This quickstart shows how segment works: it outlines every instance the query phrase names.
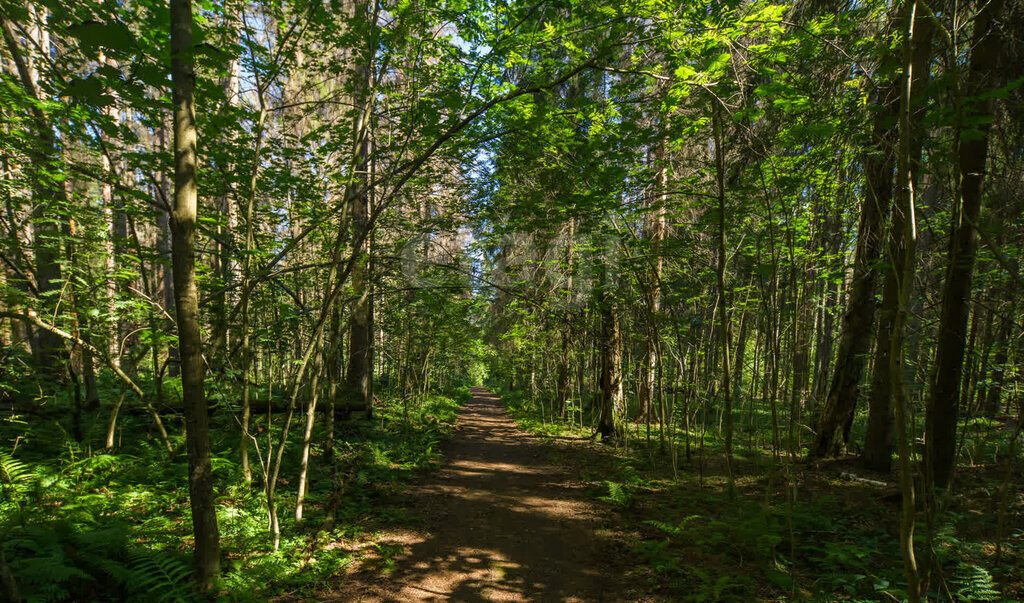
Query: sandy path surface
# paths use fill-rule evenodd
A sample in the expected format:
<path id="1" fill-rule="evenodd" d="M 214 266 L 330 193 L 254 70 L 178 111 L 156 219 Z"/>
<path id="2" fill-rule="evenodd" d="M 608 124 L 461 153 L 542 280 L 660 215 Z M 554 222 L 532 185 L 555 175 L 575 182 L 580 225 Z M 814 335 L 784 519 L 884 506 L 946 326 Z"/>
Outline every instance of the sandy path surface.
<path id="1" fill-rule="evenodd" d="M 366 601 L 612 601 L 638 600 L 629 594 L 622 574 L 623 548 L 603 528 L 613 521 L 600 507 L 586 500 L 574 472 L 549 460 L 550 449 L 513 424 L 496 395 L 475 387 L 473 400 L 461 411 L 457 429 L 446 447 L 444 467 L 411 486 L 409 511 L 424 518 L 422 528 L 386 534 L 384 540 L 398 550 L 390 572 L 382 573 L 382 566 L 367 567 L 350 575 L 335 600 Z"/>

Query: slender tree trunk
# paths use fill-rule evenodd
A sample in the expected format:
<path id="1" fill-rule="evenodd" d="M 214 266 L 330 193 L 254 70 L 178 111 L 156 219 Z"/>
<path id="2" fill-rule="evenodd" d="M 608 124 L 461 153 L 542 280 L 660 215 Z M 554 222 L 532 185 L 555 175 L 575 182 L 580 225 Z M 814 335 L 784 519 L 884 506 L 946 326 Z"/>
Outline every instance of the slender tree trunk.
<path id="1" fill-rule="evenodd" d="M 158 272 L 161 276 L 159 289 L 162 294 L 162 300 L 165 312 L 169 316 L 176 316 L 174 283 L 172 261 L 172 242 L 173 236 L 171 226 L 173 207 L 168 211 L 159 208 L 156 213 L 157 248 L 161 261 Z M 167 343 L 166 376 L 175 377 L 179 375 L 180 369 L 178 348 L 172 339 Z M 171 179 L 169 173 L 164 172 L 160 173 L 159 191 L 153 190 L 154 196 L 166 199 L 171 199 Z M 157 146 L 162 151 L 171 152 L 170 145 L 166 128 L 161 128 L 156 131 Z M 166 329 L 170 332 L 174 327 L 172 320 L 168 317 L 163 323 Z"/>
<path id="2" fill-rule="evenodd" d="M 658 338 L 657 317 L 661 310 L 661 278 L 663 266 L 662 249 L 665 227 L 665 199 L 668 183 L 668 168 L 664 165 L 665 157 L 664 144 L 658 144 L 654 154 L 657 171 L 655 190 L 651 197 L 650 208 L 645 217 L 645 237 L 648 241 L 650 258 L 647 263 L 648 283 L 644 289 L 646 299 L 643 346 L 638 393 L 638 421 L 646 421 L 653 402 L 658 368 Z"/>
<path id="3" fill-rule="evenodd" d="M 186 416 L 189 469 L 189 488 L 195 540 L 195 568 L 197 581 L 202 589 L 210 587 L 218 576 L 220 563 L 219 538 L 212 484 L 212 471 L 207 406 L 204 391 L 204 372 L 200 328 L 199 299 L 195 268 L 195 240 L 197 213 L 197 132 L 195 123 L 192 12 L 191 0 L 171 0 L 171 64 L 173 88 L 174 154 L 175 185 L 172 226 L 173 271 L 181 363 L 182 395 Z"/>
<path id="4" fill-rule="evenodd" d="M 996 335 L 995 348 L 995 355 L 992 363 L 993 365 L 985 400 L 984 409 L 985 414 L 990 417 L 999 414 L 1004 387 L 1006 380 L 1007 363 L 1009 359 L 1010 338 L 1013 321 L 1011 317 L 1015 316 L 1012 307 L 1016 293 L 1016 281 L 1012 278 L 1007 288 L 1008 310 L 1002 317 L 1000 326 Z"/>
<path id="5" fill-rule="evenodd" d="M 255 211 L 257 188 L 267 112 L 264 106 L 264 97 L 260 93 L 259 100 L 261 105 L 256 125 L 254 157 L 246 199 L 245 216 L 244 254 L 242 264 L 241 303 L 241 345 L 243 381 L 242 386 L 242 395 L 240 451 L 242 469 L 246 482 L 251 483 L 252 473 L 248 456 L 248 449 L 250 436 L 249 429 L 251 414 L 251 383 L 254 378 L 252 369 L 253 353 L 251 346 L 250 302 L 251 298 L 250 280 L 251 276 L 251 256 L 255 246 Z"/>
<path id="6" fill-rule="evenodd" d="M 335 428 L 337 400 L 340 378 L 340 364 L 341 308 L 336 304 L 332 311 L 328 348 L 326 372 L 328 384 L 327 399 L 328 406 L 327 411 L 324 441 L 324 458 L 329 461 L 334 458 L 334 448 L 333 444 Z"/>
<path id="7" fill-rule="evenodd" d="M 903 53 L 903 73 L 900 96 L 897 183 L 892 235 L 889 239 L 889 249 L 896 290 L 896 304 L 890 336 L 889 368 L 896 414 L 896 439 L 899 460 L 902 503 L 899 539 L 909 602 L 916 603 L 921 599 L 920 582 L 914 546 L 915 512 L 915 494 L 912 460 L 913 425 L 911 421 L 910 403 L 905 382 L 905 359 L 904 340 L 910 296 L 914 284 L 917 238 L 915 210 L 916 160 L 920 151 L 920 138 L 915 135 L 915 124 L 912 119 L 913 105 L 918 90 L 917 86 L 924 76 L 917 69 L 927 70 L 928 61 L 921 58 L 930 55 L 930 34 L 932 22 L 929 16 L 919 12 L 916 0 L 906 3 L 903 19 L 906 29 Z"/>
<path id="8" fill-rule="evenodd" d="M 721 394 L 724 418 L 724 448 L 727 472 L 727 488 L 730 499 L 735 498 L 735 482 L 733 464 L 733 415 L 732 382 L 730 350 L 732 334 L 732 309 L 726 285 L 727 257 L 726 202 L 725 177 L 725 155 L 722 119 L 719 108 L 716 104 L 714 112 L 715 157 L 718 209 L 718 257 L 717 278 L 720 324 L 719 328 L 722 370 L 721 381 Z"/>
<path id="9" fill-rule="evenodd" d="M 313 431 L 315 424 L 316 410 L 319 394 L 318 386 L 321 369 L 322 355 L 318 355 L 318 360 L 312 370 L 313 376 L 309 388 L 309 394 L 310 400 L 307 407 L 307 413 L 300 458 L 300 468 L 298 478 L 298 490 L 295 511 L 295 517 L 296 523 L 301 523 L 303 519 L 304 501 L 308 486 L 310 453 Z"/>
<path id="10" fill-rule="evenodd" d="M 617 433 L 615 415 L 622 401 L 622 338 L 618 312 L 608 289 L 610 285 L 608 281 L 607 268 L 602 260 L 599 268 L 599 309 L 601 334 L 600 345 L 600 379 L 601 401 L 598 420 L 597 431 L 604 439 L 613 438 Z"/>

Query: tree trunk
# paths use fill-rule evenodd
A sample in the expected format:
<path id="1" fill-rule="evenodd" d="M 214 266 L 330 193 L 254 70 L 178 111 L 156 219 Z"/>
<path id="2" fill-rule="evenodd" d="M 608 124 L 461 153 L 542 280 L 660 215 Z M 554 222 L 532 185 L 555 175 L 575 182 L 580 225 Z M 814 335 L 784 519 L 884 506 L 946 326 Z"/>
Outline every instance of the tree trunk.
<path id="1" fill-rule="evenodd" d="M 313 430 L 315 425 L 316 411 L 319 395 L 319 377 L 322 369 L 323 355 L 319 354 L 316 363 L 312 370 L 312 377 L 309 387 L 309 401 L 307 407 L 307 413 L 300 458 L 300 468 L 298 478 L 298 490 L 295 511 L 295 523 L 302 523 L 303 517 L 304 501 L 308 487 L 310 451 L 312 443 Z"/>
<path id="2" fill-rule="evenodd" d="M 658 321 L 657 317 L 661 310 L 661 280 L 663 261 L 661 248 L 664 239 L 665 221 L 665 198 L 668 182 L 668 169 L 664 164 L 664 144 L 659 144 L 655 152 L 655 159 L 658 164 L 656 190 L 651 201 L 651 207 L 645 216 L 645 235 L 650 246 L 648 268 L 649 281 L 645 287 L 646 305 L 643 346 L 638 393 L 638 421 L 647 420 L 653 401 L 658 367 Z"/>
<path id="3" fill-rule="evenodd" d="M 719 108 L 716 104 L 714 114 L 715 158 L 719 224 L 717 281 L 720 323 L 719 328 L 722 370 L 720 385 L 724 419 L 723 433 L 727 476 L 727 488 L 730 499 L 735 498 L 735 482 L 733 466 L 733 415 L 732 382 L 730 350 L 732 333 L 732 310 L 726 286 L 727 252 L 725 169 L 725 152 L 722 119 Z"/>
<path id="4" fill-rule="evenodd" d="M 353 80 L 355 87 L 353 97 L 355 112 L 353 120 L 353 155 L 351 180 L 348 193 L 350 205 L 352 240 L 363 243 L 352 249 L 355 256 L 351 277 L 355 300 L 351 308 L 349 326 L 349 360 L 346 378 L 348 388 L 362 404 L 368 416 L 372 416 L 373 359 L 372 354 L 373 324 L 373 314 L 370 278 L 370 237 L 368 232 L 371 207 L 368 187 L 370 160 L 370 72 L 368 61 L 356 59 L 354 66 Z M 366 19 L 367 2 L 355 2 L 354 7 L 356 20 Z M 370 56 L 369 49 L 362 59 Z"/>
<path id="5" fill-rule="evenodd" d="M 199 299 L 195 267 L 195 240 L 197 213 L 197 132 L 195 123 L 192 18 L 191 0 L 171 0 L 171 64 L 173 88 L 174 156 L 174 206 L 172 218 L 172 257 L 182 383 L 182 395 L 186 419 L 189 468 L 189 487 L 195 542 L 194 561 L 197 581 L 201 588 L 210 588 L 219 574 L 219 538 L 212 484 L 212 471 L 207 406 L 204 391 L 204 372 L 200 328 Z"/>
<path id="6" fill-rule="evenodd" d="M 969 303 L 977 247 L 975 230 L 981 207 L 983 182 L 988 152 L 988 136 L 993 108 L 992 99 L 977 98 L 996 86 L 996 69 L 1001 47 L 1000 39 L 993 30 L 1002 10 L 1003 0 L 991 0 L 983 5 L 975 20 L 971 56 L 959 122 L 960 200 L 954 207 L 946 278 L 943 292 L 936 357 L 936 370 L 926 413 L 926 465 L 933 487 L 944 488 L 949 487 L 955 464 L 955 439 Z M 973 125 L 969 129 L 963 124 L 967 121 Z"/>
<path id="7" fill-rule="evenodd" d="M 612 438 L 617 434 L 615 415 L 622 401 L 622 384 L 621 380 L 622 362 L 622 339 L 618 313 L 608 289 L 607 268 L 602 260 L 599 269 L 599 306 L 601 326 L 600 355 L 600 383 L 601 395 L 597 431 L 603 439 Z"/>
<path id="8" fill-rule="evenodd" d="M 889 370 L 896 413 L 896 440 L 898 449 L 902 503 L 899 539 L 909 602 L 914 603 L 920 600 L 920 583 L 914 546 L 915 512 L 915 493 L 912 468 L 913 427 L 904 373 L 905 359 L 904 340 L 910 296 L 914 283 L 917 239 L 915 211 L 915 191 L 917 164 L 921 146 L 912 117 L 913 105 L 919 91 L 918 84 L 926 77 L 932 25 L 931 16 L 919 13 L 916 0 L 906 4 L 903 20 L 906 30 L 900 100 L 897 182 L 892 233 L 888 240 L 896 294 L 892 329 L 890 333 Z"/>
<path id="9" fill-rule="evenodd" d="M 810 450 L 811 457 L 835 456 L 845 452 L 859 392 L 861 377 L 870 347 L 875 316 L 875 284 L 878 273 L 878 263 L 883 245 L 885 223 L 892 201 L 892 175 L 894 163 L 891 151 L 896 134 L 896 126 L 892 119 L 898 107 L 898 95 L 893 84 L 879 86 L 875 93 L 876 114 L 873 129 L 872 149 L 865 161 L 865 198 L 861 207 L 853 273 L 833 377 L 816 429 L 816 435 Z"/>
<path id="10" fill-rule="evenodd" d="M 899 157 L 908 162 L 906 175 L 899 175 L 910 180 L 899 183 L 898 194 L 909 196 L 909 201 L 897 200 L 906 206 L 913 203 L 913 195 L 919 181 L 920 159 L 924 136 L 919 126 L 922 109 L 921 104 L 929 79 L 929 64 L 931 56 L 931 40 L 934 27 L 932 18 L 921 14 L 912 6 L 910 12 L 917 12 L 917 22 L 909 26 L 913 31 L 913 43 L 906 50 L 905 68 L 911 72 L 911 79 L 901 84 L 901 109 L 907 113 L 899 117 L 907 122 L 900 122 L 900 128 L 909 128 L 907 132 L 900 131 L 900 144 L 907 144 L 907 157 Z M 903 375 L 894 375 L 891 371 L 894 366 L 903 366 L 903 359 L 891 357 L 893 346 L 888 342 L 881 341 L 877 344 L 869 406 L 869 417 L 862 462 L 868 468 L 887 472 L 891 464 L 893 445 L 893 397 L 895 388 L 903 383 Z M 905 328 L 905 317 L 900 318 L 901 306 L 909 303 L 913 282 L 900 283 L 898 272 L 905 261 L 899 253 L 905 253 L 902 240 L 907 228 L 913 229 L 916 244 L 916 224 L 904 223 L 913 214 L 905 208 L 893 213 L 889 239 L 889 251 L 898 253 L 890 256 L 891 270 L 887 271 L 883 287 L 882 307 L 879 320 L 879 333 L 893 333 L 895 328 Z M 900 332 L 900 353 L 902 354 L 903 336 Z M 901 303 L 901 295 L 907 296 Z"/>

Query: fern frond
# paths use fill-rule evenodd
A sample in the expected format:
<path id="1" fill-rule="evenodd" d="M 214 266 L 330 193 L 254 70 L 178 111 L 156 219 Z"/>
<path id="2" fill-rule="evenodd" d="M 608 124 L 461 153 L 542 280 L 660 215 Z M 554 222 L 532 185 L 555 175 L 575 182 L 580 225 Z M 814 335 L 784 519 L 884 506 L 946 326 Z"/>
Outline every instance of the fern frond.
<path id="1" fill-rule="evenodd" d="M 36 478 L 35 472 L 29 466 L 6 453 L 0 451 L 0 482 L 5 481 L 11 483 L 26 482 Z"/>
<path id="2" fill-rule="evenodd" d="M 1001 595 L 990 573 L 983 567 L 968 563 L 960 562 L 951 581 L 959 588 L 955 591 L 956 599 L 964 601 L 997 601 L 1001 599 Z"/>
<path id="3" fill-rule="evenodd" d="M 187 562 L 172 554 L 162 551 L 140 550 L 130 554 L 132 562 L 130 568 L 131 574 L 128 584 L 134 591 L 145 594 L 157 601 L 170 603 L 190 600 L 192 593 L 191 569 Z"/>
<path id="4" fill-rule="evenodd" d="M 625 488 L 623 485 L 612 481 L 606 481 L 605 483 L 608 489 L 609 495 L 600 498 L 600 500 L 614 504 L 621 507 L 627 507 L 631 501 L 632 496 Z"/>

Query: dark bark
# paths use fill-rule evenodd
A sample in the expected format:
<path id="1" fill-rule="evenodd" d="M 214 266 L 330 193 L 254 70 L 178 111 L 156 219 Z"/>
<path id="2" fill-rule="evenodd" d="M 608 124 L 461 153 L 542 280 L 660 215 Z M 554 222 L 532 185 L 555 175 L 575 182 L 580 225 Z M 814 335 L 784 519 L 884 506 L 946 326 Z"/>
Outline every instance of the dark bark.
<path id="1" fill-rule="evenodd" d="M 2 546 L 0 546 L 0 584 L 3 588 L 2 592 L 7 600 L 16 603 L 21 600 L 17 584 L 10 570 L 3 552 Z"/>
<path id="2" fill-rule="evenodd" d="M 663 265 L 662 249 L 665 227 L 664 195 L 668 187 L 668 175 L 667 168 L 663 166 L 665 152 L 663 143 L 655 150 L 655 159 L 658 163 L 658 171 L 656 189 L 650 200 L 650 209 L 645 216 L 644 234 L 650 246 L 650 259 L 647 272 L 648 280 L 644 288 L 645 298 L 645 334 L 643 345 L 638 393 L 638 421 L 647 421 L 655 396 L 656 375 L 658 370 L 658 339 L 657 316 L 661 310 L 661 277 Z"/>
<path id="3" fill-rule="evenodd" d="M 907 200 L 897 199 L 908 207 L 913 205 L 912 194 L 919 180 L 921 150 L 924 136 L 920 124 L 924 94 L 929 80 L 928 66 L 931 55 L 931 40 L 934 28 L 933 19 L 918 13 L 914 26 L 913 47 L 907 50 L 913 78 L 906 85 L 906 122 L 903 126 L 911 130 L 901 134 L 907 147 L 907 183 L 900 183 L 899 194 L 908 196 Z M 862 461 L 867 468 L 885 471 L 889 469 L 892 457 L 894 412 L 892 401 L 895 382 L 903 377 L 891 374 L 892 368 L 898 364 L 902 367 L 902 359 L 891 358 L 893 346 L 888 340 L 877 345 L 869 405 L 869 419 Z M 901 328 L 899 322 L 901 287 L 907 289 L 905 303 L 909 303 L 913 283 L 900 281 L 900 268 L 909 262 L 913 264 L 914 259 L 905 257 L 907 251 L 903 237 L 907 228 L 915 229 L 914 224 L 907 224 L 912 208 L 893 211 L 889 240 L 890 255 L 883 288 L 882 307 L 879 319 L 879 333 L 894 333 L 895 328 Z M 903 336 L 901 331 L 899 348 L 902 353 Z"/>
<path id="4" fill-rule="evenodd" d="M 984 408 L 985 413 L 989 416 L 994 416 L 1000 413 L 1003 390 L 1006 379 L 1006 371 L 1009 358 L 1009 349 L 1011 345 L 1011 333 L 1013 322 L 1012 304 L 1016 294 L 1016 281 L 1012 279 L 1007 292 L 1007 297 L 1011 306 L 1003 316 L 996 336 L 995 347 L 995 353 L 991 375 L 986 393 Z"/>
<path id="5" fill-rule="evenodd" d="M 960 118 L 959 145 L 960 178 L 959 202 L 955 204 L 948 259 L 948 267 L 943 292 L 936 357 L 936 371 L 926 411 L 926 465 L 932 485 L 939 488 L 948 488 L 954 470 L 956 429 L 970 296 L 977 246 L 975 227 L 979 217 L 988 150 L 989 122 L 985 117 L 993 115 L 993 100 L 977 98 L 995 86 L 998 75 L 996 69 L 1002 45 L 1000 39 L 993 30 L 1003 6 L 1003 0 L 992 0 L 983 4 L 975 20 L 971 55 Z M 968 120 L 975 126 L 970 128 L 962 125 Z"/>
<path id="6" fill-rule="evenodd" d="M 820 458 L 844 453 L 849 440 L 849 433 L 859 393 L 859 386 L 871 342 L 876 309 L 875 290 L 879 269 L 878 265 L 884 240 L 885 221 L 892 203 L 894 158 L 892 152 L 896 135 L 896 112 L 899 100 L 894 84 L 887 84 L 876 90 L 876 112 L 872 136 L 873 148 L 865 161 L 865 198 L 861 207 L 853 276 L 849 289 L 849 300 L 843 320 L 843 328 L 838 350 L 835 370 L 816 430 L 816 436 L 810 448 L 810 456 Z"/>
<path id="7" fill-rule="evenodd" d="M 601 336 L 599 344 L 600 350 L 600 383 L 601 397 L 597 430 L 603 439 L 614 437 L 617 432 L 615 415 L 622 398 L 621 368 L 622 350 L 622 337 L 618 313 L 608 289 L 607 269 L 602 260 L 599 268 L 599 309 Z"/>
<path id="8" fill-rule="evenodd" d="M 719 330 L 721 358 L 721 392 L 723 407 L 724 422 L 723 431 L 725 460 L 727 469 L 727 488 L 730 499 L 735 498 L 735 488 L 733 464 L 733 411 L 731 363 L 732 327 L 732 312 L 726 280 L 727 266 L 726 192 L 725 185 L 725 160 L 724 137 L 721 112 L 716 104 L 714 115 L 715 157 L 718 210 L 718 260 L 717 275 L 718 301 L 720 321 Z"/>
<path id="9" fill-rule="evenodd" d="M 931 18 L 918 10 L 918 2 L 912 1 L 905 4 L 903 20 L 906 33 L 903 51 L 903 73 L 900 90 L 898 165 L 892 230 L 888 242 L 888 254 L 891 260 L 896 292 L 892 330 L 887 333 L 890 341 L 889 365 L 895 414 L 896 441 L 898 452 L 902 501 L 899 540 L 909 602 L 916 603 L 920 600 L 921 588 L 914 546 L 915 516 L 915 494 L 911 450 L 913 428 L 905 379 L 905 356 L 904 341 L 910 296 L 914 285 L 917 239 L 914 194 L 921 137 L 917 134 L 913 115 L 916 93 L 924 89 L 917 86 L 922 77 L 926 78 L 928 62 L 919 60 L 930 53 Z"/>

